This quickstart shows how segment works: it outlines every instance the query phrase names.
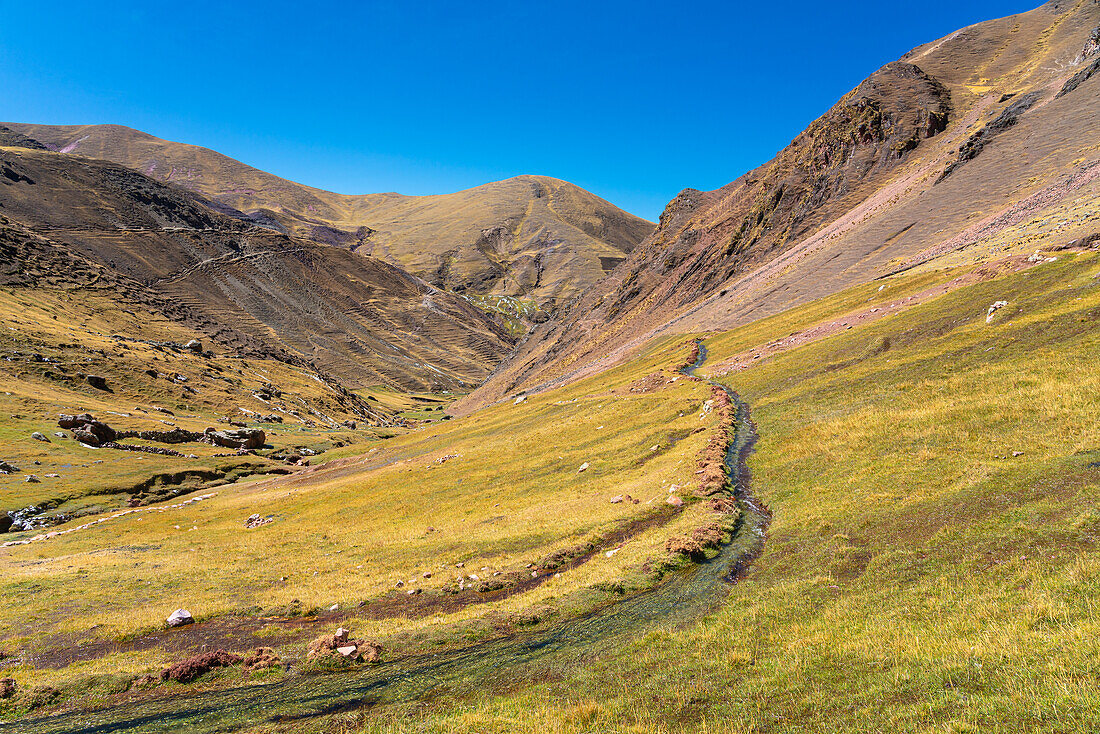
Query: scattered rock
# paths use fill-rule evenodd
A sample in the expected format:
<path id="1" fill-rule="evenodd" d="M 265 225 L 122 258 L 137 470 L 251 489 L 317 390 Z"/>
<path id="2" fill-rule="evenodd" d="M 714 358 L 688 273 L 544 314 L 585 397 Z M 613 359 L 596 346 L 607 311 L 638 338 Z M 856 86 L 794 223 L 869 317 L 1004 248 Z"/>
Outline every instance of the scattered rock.
<path id="1" fill-rule="evenodd" d="M 245 524 L 246 529 L 253 529 L 273 522 L 273 516 L 263 517 L 258 514 L 252 514 L 246 519 Z"/>
<path id="2" fill-rule="evenodd" d="M 53 435 L 58 438 L 65 438 L 66 436 L 64 433 L 59 431 L 60 432 L 54 432 Z"/>
<path id="3" fill-rule="evenodd" d="M 178 627 L 191 624 L 195 621 L 191 613 L 185 609 L 176 609 L 167 619 L 166 622 L 169 627 Z"/>
<path id="4" fill-rule="evenodd" d="M 48 438 L 43 434 L 39 432 L 32 432 L 31 437 L 35 440 L 43 442 L 50 442 Z"/>

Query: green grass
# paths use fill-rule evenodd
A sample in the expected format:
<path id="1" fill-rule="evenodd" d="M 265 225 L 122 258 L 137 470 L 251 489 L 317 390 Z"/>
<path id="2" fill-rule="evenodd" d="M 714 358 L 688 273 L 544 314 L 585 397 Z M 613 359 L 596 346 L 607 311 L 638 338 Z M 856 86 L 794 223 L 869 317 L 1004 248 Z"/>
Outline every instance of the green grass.
<path id="1" fill-rule="evenodd" d="M 775 356 L 724 379 L 751 404 L 761 439 L 751 463 L 755 490 L 775 514 L 765 552 L 722 608 L 694 625 L 657 629 L 607 657 L 560 670 L 546 682 L 342 714 L 305 724 L 303 731 L 511 732 L 663 731 L 674 732 L 1076 732 L 1100 728 L 1100 622 L 1096 619 L 1100 576 L 1100 334 L 1100 261 L 1085 253 L 949 293 L 909 310 Z M 296 598 L 303 609 L 384 597 L 400 578 L 435 594 L 462 561 L 466 570 L 522 568 L 538 556 L 599 534 L 647 506 L 610 505 L 610 495 L 626 493 L 657 504 L 672 483 L 686 485 L 707 433 L 693 433 L 705 387 L 683 379 L 652 393 L 632 393 L 629 384 L 684 358 L 684 338 L 669 338 L 626 365 L 563 388 L 395 437 L 367 452 L 350 446 L 312 476 L 237 484 L 196 508 L 117 522 L 55 543 L 16 548 L 3 557 L 1 644 L 35 647 L 32 631 L 80 633 L 70 620 L 104 623 L 104 634 L 127 635 L 155 625 L 184 597 L 201 617 L 283 608 Z M 385 639 L 393 654 L 492 635 L 491 620 L 555 604 L 573 614 L 581 592 L 623 579 L 697 518 L 695 506 L 669 526 L 637 536 L 610 563 L 599 558 L 491 609 L 462 609 L 424 619 L 350 620 L 353 630 Z M 711 363 L 879 298 L 878 286 L 853 289 L 814 305 L 708 340 Z M 168 660 L 158 651 L 55 671 L 16 669 L 17 677 L 71 685 L 82 676 L 140 672 Z M 913 292 L 954 276 L 953 272 L 895 278 L 880 297 Z M 253 511 L 276 516 L 277 523 L 245 533 L 239 522 Z M 988 325 L 985 308 L 996 299 L 1010 301 Z M 269 629 L 240 643 L 255 646 L 277 638 Z"/>
<path id="2" fill-rule="evenodd" d="M 695 626 L 656 632 L 587 668 L 565 671 L 559 680 L 509 693 L 361 715 L 354 725 L 364 731 L 486 732 L 584 731 L 799 732 L 1076 732 L 1100 729 L 1100 622 L 1097 618 L 1100 583 L 1100 346 L 1100 282 L 1096 255 L 1081 255 L 949 294 L 903 314 L 788 352 L 727 379 L 752 404 L 761 439 L 752 464 L 756 491 L 775 513 L 767 548 L 749 576 L 732 589 L 728 605 Z M 709 341 L 714 361 L 743 349 L 747 337 L 735 331 Z M 802 316 L 774 319 L 763 341 L 787 335 Z M 1002 298 L 1011 305 L 987 326 L 986 305 Z M 819 305 L 825 312 L 863 294 L 856 290 Z"/>

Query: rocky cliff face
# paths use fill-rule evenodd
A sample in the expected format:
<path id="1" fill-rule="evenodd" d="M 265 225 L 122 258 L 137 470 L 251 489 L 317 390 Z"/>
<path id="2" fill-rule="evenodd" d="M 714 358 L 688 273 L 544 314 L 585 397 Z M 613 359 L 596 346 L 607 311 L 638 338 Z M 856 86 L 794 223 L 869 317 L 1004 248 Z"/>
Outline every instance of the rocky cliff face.
<path id="1" fill-rule="evenodd" d="M 1051 3 L 1028 13 L 973 26 L 916 49 L 875 72 L 799 135 L 770 162 L 715 191 L 684 190 L 666 207 L 655 232 L 606 278 L 584 293 L 573 306 L 536 331 L 461 411 L 517 391 L 591 372 L 660 333 L 728 328 L 919 262 L 940 243 L 974 244 L 968 232 L 978 214 L 1003 211 L 1066 176 L 1084 176 L 1057 195 L 1065 198 L 1093 179 L 1088 172 L 1100 134 L 1096 79 L 1078 81 L 1072 93 L 1059 93 L 1090 64 L 1091 37 L 1100 22 L 1100 7 L 1094 2 Z"/>

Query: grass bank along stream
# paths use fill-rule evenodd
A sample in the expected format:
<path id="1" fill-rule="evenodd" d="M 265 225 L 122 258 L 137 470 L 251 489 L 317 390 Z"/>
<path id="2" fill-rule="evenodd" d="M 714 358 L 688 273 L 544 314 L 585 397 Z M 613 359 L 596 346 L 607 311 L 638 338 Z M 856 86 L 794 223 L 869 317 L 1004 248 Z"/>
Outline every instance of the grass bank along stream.
<path id="1" fill-rule="evenodd" d="M 728 593 L 728 586 L 761 551 L 770 517 L 751 492 L 746 460 L 757 438 L 748 407 L 725 387 L 737 406 L 733 440 L 727 452 L 728 491 L 736 497 L 740 518 L 734 538 L 711 559 L 690 564 L 670 574 L 659 586 L 537 631 L 518 633 L 445 653 L 409 657 L 350 672 L 315 675 L 291 675 L 275 683 L 163 697 L 111 707 L 96 712 L 68 713 L 0 726 L 0 732 L 49 732 L 220 731 L 332 713 L 359 707 L 412 700 L 436 693 L 514 686 L 517 681 L 580 665 L 657 626 L 687 623 L 715 608 Z M 697 361 L 683 372 L 691 374 L 706 361 L 706 349 L 701 344 Z"/>

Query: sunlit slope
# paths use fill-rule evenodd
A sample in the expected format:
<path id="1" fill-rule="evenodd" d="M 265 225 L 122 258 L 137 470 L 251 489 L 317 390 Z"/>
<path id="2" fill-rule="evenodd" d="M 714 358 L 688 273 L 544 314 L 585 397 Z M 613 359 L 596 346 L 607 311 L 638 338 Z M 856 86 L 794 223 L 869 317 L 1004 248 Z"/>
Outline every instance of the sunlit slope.
<path id="1" fill-rule="evenodd" d="M 301 657 L 305 641 L 337 622 L 383 639 L 392 655 L 439 644 L 499 634 L 510 625 L 566 616 L 588 605 L 614 602 L 626 590 L 645 586 L 667 557 L 666 541 L 716 517 L 696 496 L 698 455 L 715 430 L 724 430 L 707 386 L 676 374 L 691 346 L 679 339 L 661 344 L 630 365 L 560 392 L 489 410 L 467 419 L 437 423 L 381 443 L 354 445 L 316 457 L 316 465 L 294 475 L 217 487 L 215 495 L 193 505 L 165 502 L 73 532 L 2 549 L 0 590 L 9 601 L 0 617 L 2 645 L 20 650 L 28 665 L 12 672 L 23 682 L 51 680 L 68 686 L 94 670 L 136 674 L 165 664 L 206 644 L 236 647 L 277 643 L 284 658 Z M 183 605 L 209 624 L 192 638 L 116 650 L 109 640 L 156 630 L 172 610 Z M 79 654 L 75 666 L 56 665 L 55 644 L 78 633 L 95 653 Z M 243 521 L 255 513 L 273 522 L 247 531 Z M 666 501 L 670 494 L 687 501 L 682 510 Z M 33 532 L 6 536 L 29 540 Z M 459 621 L 475 626 L 452 629 Z"/>
<path id="2" fill-rule="evenodd" d="M 728 605 L 696 626 L 647 635 L 611 657 L 531 689 L 481 697 L 416 715 L 366 715 L 363 731 L 716 731 L 823 731 L 1082 732 L 1100 728 L 1100 696 L 1095 685 L 1099 624 L 1094 610 L 1100 581 L 1100 372 L 1100 258 L 1094 253 L 1061 255 L 1057 261 L 968 287 L 771 357 L 723 378 L 752 404 L 761 439 L 751 463 L 755 490 L 774 513 L 765 552 L 748 576 L 732 588 Z M 882 311 L 928 287 L 927 276 L 906 275 L 811 304 L 823 323 L 861 309 Z M 716 365 L 754 345 L 759 350 L 815 323 L 797 309 L 706 340 Z M 987 324 L 987 306 L 1002 300 L 1007 302 Z M 940 283 L 961 273 L 939 273 Z"/>
<path id="3" fill-rule="evenodd" d="M 653 224 L 625 212 L 585 190 L 564 181 L 542 176 L 521 176 L 450 194 L 431 196 L 405 196 L 394 193 L 341 195 L 290 182 L 205 148 L 167 141 L 118 125 L 60 126 L 4 123 L 56 150 L 115 161 L 156 179 L 188 188 L 227 206 L 248 213 L 265 225 L 394 263 L 439 287 L 461 292 L 529 297 L 549 308 L 589 287 L 652 231 Z"/>
<path id="4" fill-rule="evenodd" d="M 1095 45 L 1100 9 L 1094 2 L 1051 2 L 1028 13 L 974 25 L 912 51 L 872 74 L 764 165 L 709 193 L 686 189 L 667 206 L 655 233 L 631 253 L 629 260 L 583 295 L 570 312 L 540 327 L 467 407 L 498 399 L 517 389 L 598 369 L 609 354 L 619 359 L 656 334 L 732 328 L 894 272 L 931 263 L 968 263 L 1065 244 L 1100 231 L 1100 46 Z"/>

